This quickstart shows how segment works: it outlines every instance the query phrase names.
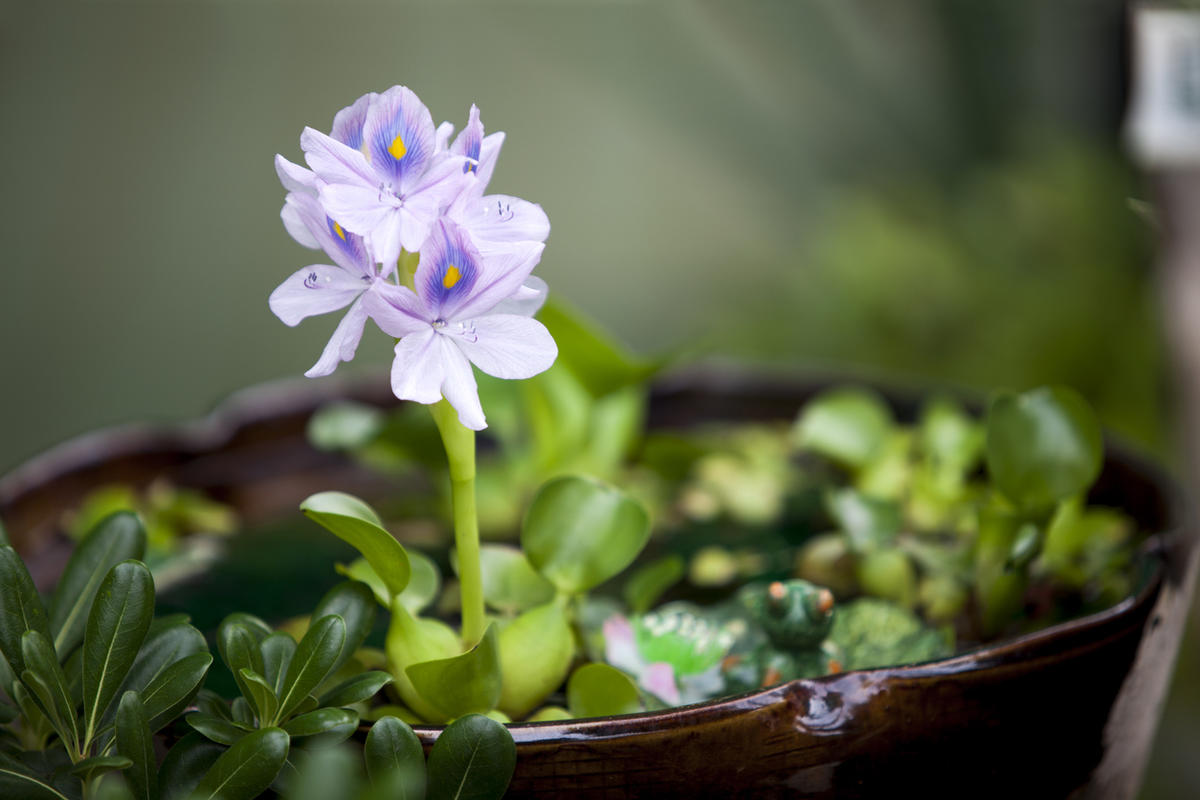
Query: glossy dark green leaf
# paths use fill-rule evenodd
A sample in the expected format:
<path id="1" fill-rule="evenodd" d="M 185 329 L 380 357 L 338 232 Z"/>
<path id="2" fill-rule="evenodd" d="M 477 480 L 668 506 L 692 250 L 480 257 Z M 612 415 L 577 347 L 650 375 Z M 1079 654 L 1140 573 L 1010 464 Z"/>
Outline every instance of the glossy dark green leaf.
<path id="1" fill-rule="evenodd" d="M 26 669 L 21 644 L 22 635 L 28 630 L 35 630 L 52 642 L 47 614 L 39 598 L 33 582 L 23 562 L 11 546 L 0 546 L 0 610 L 0 648 L 14 676 L 18 676 Z"/>
<path id="2" fill-rule="evenodd" d="M 195 700 L 196 709 L 209 715 L 230 721 L 234 720 L 229 703 L 212 690 L 202 687 L 197 693 Z"/>
<path id="3" fill-rule="evenodd" d="M 324 693 L 318 700 L 319 705 L 323 707 L 342 707 L 352 705 L 370 699 L 385 685 L 392 682 L 393 678 L 389 673 L 382 671 L 368 671 L 351 677 Z"/>
<path id="4" fill-rule="evenodd" d="M 247 668 L 239 669 L 240 685 L 244 686 L 247 692 L 246 697 L 251 703 L 257 718 L 262 726 L 270 726 L 276 724 L 279 702 L 273 688 L 263 676 Z"/>
<path id="5" fill-rule="evenodd" d="M 1058 502 L 1085 491 L 1098 476 L 1103 461 L 1103 443 L 1101 427 L 1093 411 L 1079 394 L 1064 387 L 1044 387 L 1019 395 L 1001 395 L 992 402 L 987 419 L 987 466 L 992 481 L 1005 496 L 1019 507 L 1028 511 L 1046 510 Z"/>
<path id="6" fill-rule="evenodd" d="M 241 625 L 251 634 L 256 642 L 260 642 L 274 631 L 267 623 L 257 616 L 243 612 L 233 612 L 223 619 L 218 628 L 218 645 L 221 638 L 219 631 L 228 625 Z"/>
<path id="7" fill-rule="evenodd" d="M 246 726 L 249 729 L 255 725 L 254 713 L 247 699 L 243 696 L 239 696 L 231 701 L 230 706 L 230 716 L 233 722 Z"/>
<path id="8" fill-rule="evenodd" d="M 172 746 L 162 763 L 158 774 L 161 796 L 160 800 L 187 800 L 203 777 L 225 751 L 224 747 L 211 741 L 196 731 L 186 735 Z"/>
<path id="9" fill-rule="evenodd" d="M 481 715 L 469 715 L 452 723 L 440 734 L 431 751 L 428 764 L 429 800 L 497 800 L 505 794 L 516 764 L 516 747 L 511 735 L 504 725 Z"/>
<path id="10" fill-rule="evenodd" d="M 420 800 L 426 794 L 426 776 L 425 755 L 420 741 L 409 725 L 392 716 L 386 716 L 375 721 L 367 735 L 363 752 L 368 776 L 371 782 L 377 785 L 385 782 L 401 791 L 403 800 Z"/>
<path id="11" fill-rule="evenodd" d="M 29 767 L 7 754 L 0 751 L 0 797 L 28 800 L 68 800 L 70 799 L 44 779 L 33 774 Z"/>
<path id="12" fill-rule="evenodd" d="M 356 712 L 340 708 L 319 708 L 313 711 L 293 717 L 281 727 L 293 738 L 302 738 L 327 733 L 336 729 L 344 729 L 349 725 L 351 734 L 357 726 L 359 718 Z"/>
<path id="13" fill-rule="evenodd" d="M 146 535 L 138 516 L 131 512 L 118 512 L 103 519 L 77 546 L 67 564 L 50 600 L 48 613 L 55 651 L 64 657 L 82 641 L 88 614 L 100 585 L 111 568 L 122 561 L 142 558 L 145 552 Z"/>
<path id="14" fill-rule="evenodd" d="M 535 568 L 561 591 L 574 594 L 589 590 L 617 574 L 632 562 L 645 545 L 650 531 L 649 517 L 641 505 L 622 490 L 588 478 L 569 476 L 550 481 L 541 488 L 529 508 L 521 533 L 522 548 Z"/>
<path id="15" fill-rule="evenodd" d="M 63 664 L 63 668 L 72 702 L 77 707 L 82 706 L 82 683 L 83 657 L 82 648 L 76 648 Z"/>
<path id="16" fill-rule="evenodd" d="M 155 800 L 158 795 L 158 766 L 154 753 L 153 735 L 142 699 L 137 691 L 126 691 L 119 701 L 115 724 L 115 740 L 117 753 L 130 759 L 131 765 L 125 772 L 125 778 L 136 800 Z"/>
<path id="17" fill-rule="evenodd" d="M 286 671 L 296 650 L 297 644 L 290 634 L 283 632 L 275 632 L 261 641 L 260 648 L 264 670 L 263 674 L 277 696 L 281 690 Z"/>
<path id="18" fill-rule="evenodd" d="M 67 679 L 58 661 L 52 645 L 42 634 L 36 631 L 27 631 L 22 638 L 22 652 L 27 669 L 22 677 L 25 684 L 34 692 L 63 741 L 75 744 L 79 739 L 76 707 L 70 696 Z M 37 681 L 30 681 L 28 677 L 36 677 Z"/>
<path id="19" fill-rule="evenodd" d="M 251 800 L 267 789 L 285 764 L 289 750 L 290 739 L 286 732 L 278 728 L 267 728 L 246 735 L 217 759 L 192 794 L 192 800 Z"/>
<path id="20" fill-rule="evenodd" d="M 800 448 L 821 454 L 834 461 L 852 468 L 863 468 L 883 445 L 894 426 L 892 414 L 885 401 L 872 391 L 859 388 L 838 388 L 823 393 L 809 402 L 801 411 L 794 428 L 794 439 Z"/>
<path id="21" fill-rule="evenodd" d="M 335 586 L 320 600 L 311 617 L 318 620 L 329 615 L 337 615 L 343 619 L 345 626 L 345 639 L 340 653 L 334 663 L 331 672 L 335 671 L 349 660 L 362 644 L 373 627 L 377 611 L 375 599 L 372 591 L 368 585 L 359 581 L 349 580 Z"/>
<path id="22" fill-rule="evenodd" d="M 182 619 L 178 618 L 171 620 L 155 620 L 150 629 L 128 674 L 120 687 L 119 694 L 129 691 L 136 691 L 146 700 L 151 697 L 150 687 L 157 682 L 161 691 L 162 685 L 160 679 L 168 669 L 181 660 L 200 655 L 208 656 L 208 646 L 202 633 Z M 115 708 L 111 707 L 102 720 L 102 727 L 110 724 L 115 715 Z M 210 655 L 204 664 L 212 663 Z M 197 659 L 189 664 L 198 664 Z"/>
<path id="23" fill-rule="evenodd" d="M 0 701 L 0 725 L 6 725 L 16 719 L 20 715 L 20 710 L 14 706 L 6 702 Z"/>
<path id="24" fill-rule="evenodd" d="M 480 560 L 485 601 L 490 607 L 505 613 L 515 613 L 547 602 L 554 597 L 555 590 L 554 585 L 536 571 L 521 550 L 513 546 L 488 544 L 480 547 Z"/>
<path id="25" fill-rule="evenodd" d="M 301 505 L 301 510 L 312 519 L 357 549 L 371 566 L 393 596 L 400 594 L 409 583 L 410 567 L 406 551 L 384 527 L 376 514 L 366 503 L 348 494 L 337 492 L 324 492 L 309 497 Z"/>
<path id="26" fill-rule="evenodd" d="M 399 797 L 381 792 L 379 787 L 372 787 L 370 794 L 363 791 L 361 772 L 361 758 L 356 748 L 327 748 L 314 750 L 306 745 L 303 754 L 294 754 L 289 760 L 289 764 L 295 763 L 297 770 L 290 776 L 281 794 L 289 800 L 403 800 Z M 275 788 L 280 788 L 277 780 Z"/>
<path id="27" fill-rule="evenodd" d="M 501 680 L 497 637 L 494 625 L 490 625 L 481 641 L 472 649 L 458 656 L 413 664 L 406 669 L 406 673 L 417 693 L 449 718 L 456 718 L 467 714 L 487 712 L 496 707 L 501 694 Z"/>
<path id="28" fill-rule="evenodd" d="M 319 686 L 331 672 L 342 651 L 346 636 L 346 624 L 340 616 L 330 615 L 319 619 L 312 624 L 299 644 L 287 670 L 279 700 L 279 719 L 286 719 L 301 703 L 311 693 Z"/>
<path id="29" fill-rule="evenodd" d="M 212 741 L 225 745 L 231 745 L 245 737 L 250 731 L 248 727 L 199 712 L 194 712 L 186 715 L 185 720 L 193 729 Z"/>
<path id="30" fill-rule="evenodd" d="M 236 682 L 242 695 L 248 700 L 252 698 L 253 691 L 241 674 L 241 670 L 245 669 L 260 675 L 264 674 L 265 670 L 259 642 L 247 627 L 241 623 L 225 621 L 218 630 L 218 647 L 225 662 Z"/>
<path id="31" fill-rule="evenodd" d="M 577 668 L 568 680 L 567 693 L 568 708 L 574 717 L 585 718 L 634 713 L 642 709 L 637 687 L 629 677 L 622 672 L 606 664 L 590 663 Z"/>
<path id="32" fill-rule="evenodd" d="M 122 755 L 111 755 L 109 756 L 98 756 L 87 758 L 75 763 L 70 769 L 70 773 L 79 777 L 85 781 L 90 780 L 96 776 L 108 772 L 127 769 L 133 764 L 131 759 Z"/>
<path id="33" fill-rule="evenodd" d="M 623 591 L 624 599 L 634 614 L 642 614 L 650 610 L 662 594 L 681 580 L 685 572 L 685 562 L 679 555 L 673 554 L 642 566 L 633 573 L 625 584 Z"/>
<path id="34" fill-rule="evenodd" d="M 145 565 L 137 561 L 124 561 L 113 567 L 102 583 L 89 614 L 83 644 L 83 686 L 85 743 L 96 728 L 134 662 L 152 622 L 155 600 L 153 579 Z"/>

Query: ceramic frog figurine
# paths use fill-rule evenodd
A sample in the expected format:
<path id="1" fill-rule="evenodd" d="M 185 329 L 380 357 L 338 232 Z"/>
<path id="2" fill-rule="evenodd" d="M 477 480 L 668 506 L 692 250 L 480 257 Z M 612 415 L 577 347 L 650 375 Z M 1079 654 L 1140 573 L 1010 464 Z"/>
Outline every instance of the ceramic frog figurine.
<path id="1" fill-rule="evenodd" d="M 734 618 L 744 620 L 744 630 L 733 644 L 721 667 L 727 693 L 743 692 L 806 677 L 815 677 L 842 671 L 843 658 L 840 648 L 829 638 L 834 619 L 834 596 L 829 590 L 803 580 L 795 579 L 747 586 L 738 595 L 731 608 Z"/>

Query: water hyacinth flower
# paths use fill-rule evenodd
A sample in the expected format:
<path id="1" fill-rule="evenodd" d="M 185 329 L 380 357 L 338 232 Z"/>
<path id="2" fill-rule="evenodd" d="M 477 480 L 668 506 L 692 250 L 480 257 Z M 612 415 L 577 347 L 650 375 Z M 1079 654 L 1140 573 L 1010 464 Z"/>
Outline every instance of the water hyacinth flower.
<path id="1" fill-rule="evenodd" d="M 350 306 L 346 314 L 335 330 L 316 364 L 305 373 L 309 378 L 331 374 L 340 361 L 351 361 L 361 339 L 368 316 L 363 297 L 377 285 L 381 276 L 368 244 L 362 237 L 349 232 L 327 215 L 319 203 L 312 184 L 305 185 L 305 171 L 278 156 L 277 167 L 284 185 L 295 188 L 287 195 L 281 216 L 288 230 L 301 244 L 322 249 L 334 261 L 334 265 L 313 264 L 296 271 L 275 289 L 269 297 L 269 307 L 286 325 L 294 326 L 307 317 L 331 312 Z"/>
<path id="2" fill-rule="evenodd" d="M 460 194 L 464 184 L 463 160 L 436 147 L 436 133 L 429 110 L 409 88 L 398 85 L 382 93 L 362 97 L 347 113 L 341 133 L 346 142 L 307 127 L 301 137 L 301 147 L 317 180 L 316 185 L 323 208 L 347 230 L 370 239 L 377 257 L 386 265 L 395 265 L 402 249 L 415 252 L 421 249 L 429 232 L 446 207 Z M 353 126 L 361 112 L 362 123 L 358 135 L 352 135 Z"/>
<path id="3" fill-rule="evenodd" d="M 549 368 L 557 356 L 557 348 L 546 327 L 523 313 L 521 288 L 540 258 L 543 244 L 533 243 L 482 254 L 463 229 L 448 219 L 438 220 L 421 251 L 413 289 L 381 282 L 364 299 L 369 314 L 384 332 L 401 339 L 396 346 L 391 378 L 396 397 L 431 405 L 444 397 L 457 411 L 461 424 L 475 431 L 487 427 L 471 365 L 492 376 L 507 379 L 526 379 Z"/>

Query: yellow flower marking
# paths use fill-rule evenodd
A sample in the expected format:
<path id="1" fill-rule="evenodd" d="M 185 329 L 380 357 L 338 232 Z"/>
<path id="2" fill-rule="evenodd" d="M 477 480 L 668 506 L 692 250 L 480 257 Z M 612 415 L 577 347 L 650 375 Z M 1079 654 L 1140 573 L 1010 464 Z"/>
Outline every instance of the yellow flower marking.
<path id="1" fill-rule="evenodd" d="M 455 266 L 450 265 L 447 269 L 442 281 L 444 288 L 450 289 L 461 279 L 461 273 Z"/>
<path id="2" fill-rule="evenodd" d="M 335 221 L 334 224 L 334 230 L 337 235 L 345 242 L 346 236 L 344 230 L 340 225 L 340 224 Z"/>
<path id="3" fill-rule="evenodd" d="M 397 160 L 401 159 L 405 156 L 407 149 L 401 135 L 398 134 L 393 140 L 391 144 L 388 148 L 388 152 Z"/>

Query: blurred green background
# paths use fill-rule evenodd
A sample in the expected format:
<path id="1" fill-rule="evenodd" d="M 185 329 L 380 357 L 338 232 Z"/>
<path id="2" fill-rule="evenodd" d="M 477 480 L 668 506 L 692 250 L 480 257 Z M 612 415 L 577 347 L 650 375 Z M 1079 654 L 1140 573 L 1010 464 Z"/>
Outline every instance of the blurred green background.
<path id="1" fill-rule="evenodd" d="M 638 349 L 754 361 L 786 369 L 837 370 L 993 390 L 1059 381 L 1083 391 L 1115 431 L 1168 459 L 1175 459 L 1153 269 L 1153 229 L 1134 209 L 1148 193 L 1122 152 L 1119 135 L 1127 80 L 1125 7 L 1115 0 L 879 0 L 332 3 L 237 2 L 59 3 L 0 1 L 0 204 L 8 252 L 0 298 L 4 391 L 0 393 L 0 470 L 85 429 L 133 420 L 170 420 L 196 416 L 237 387 L 304 372 L 315 360 L 337 320 L 323 317 L 289 330 L 267 311 L 266 296 L 285 276 L 316 258 L 290 240 L 277 219 L 283 195 L 271 165 L 276 151 L 299 162 L 298 136 L 306 124 L 327 131 L 334 113 L 364 92 L 406 83 L 442 118 L 462 126 L 474 101 L 488 129 L 509 134 L 491 189 L 540 202 L 553 228 L 540 273 L 552 288 Z M 1200 766 L 1193 753 L 1200 726 L 1200 687 L 1178 679 L 1148 774 L 1145 799 L 1200 795 Z M 352 369 L 386 364 L 387 339 L 368 336 Z M 1186 641 L 1179 677 L 1200 677 L 1200 645 Z"/>

